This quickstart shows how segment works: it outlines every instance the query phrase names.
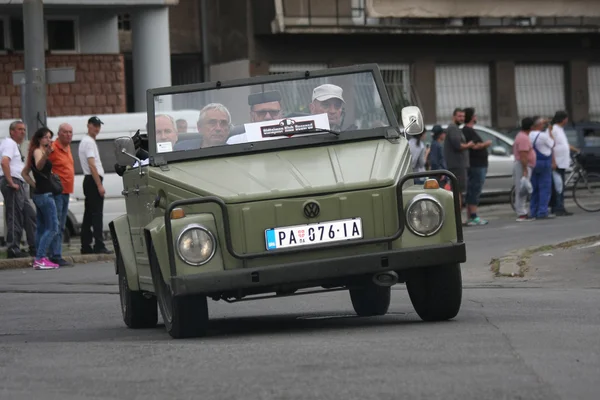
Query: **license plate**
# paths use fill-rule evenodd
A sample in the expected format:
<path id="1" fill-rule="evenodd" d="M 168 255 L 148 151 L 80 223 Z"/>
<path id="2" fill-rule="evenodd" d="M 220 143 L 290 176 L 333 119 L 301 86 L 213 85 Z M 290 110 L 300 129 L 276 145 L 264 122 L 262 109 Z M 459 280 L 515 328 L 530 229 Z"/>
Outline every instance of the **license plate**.
<path id="1" fill-rule="evenodd" d="M 276 228 L 265 230 L 266 246 L 267 250 L 272 250 L 292 247 L 359 239 L 363 238 L 362 223 L 361 218 L 353 218 L 341 220 Z"/>

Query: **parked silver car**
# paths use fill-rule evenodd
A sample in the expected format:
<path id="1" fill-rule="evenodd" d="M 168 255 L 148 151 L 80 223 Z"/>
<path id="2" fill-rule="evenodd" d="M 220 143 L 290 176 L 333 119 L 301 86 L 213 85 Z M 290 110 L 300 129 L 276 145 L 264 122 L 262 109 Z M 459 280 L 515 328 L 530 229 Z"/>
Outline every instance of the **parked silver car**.
<path id="1" fill-rule="evenodd" d="M 492 140 L 492 146 L 488 147 L 488 168 L 486 178 L 482 192 L 482 197 L 488 197 L 502 195 L 510 195 L 513 184 L 512 173 L 514 158 L 512 149 L 514 140 L 507 136 L 497 131 L 485 126 L 475 125 L 474 128 L 483 141 Z M 430 144 L 432 140 L 432 129 L 434 125 L 426 125 L 427 131 L 426 144 Z M 446 129 L 448 124 L 441 124 L 442 128 Z"/>

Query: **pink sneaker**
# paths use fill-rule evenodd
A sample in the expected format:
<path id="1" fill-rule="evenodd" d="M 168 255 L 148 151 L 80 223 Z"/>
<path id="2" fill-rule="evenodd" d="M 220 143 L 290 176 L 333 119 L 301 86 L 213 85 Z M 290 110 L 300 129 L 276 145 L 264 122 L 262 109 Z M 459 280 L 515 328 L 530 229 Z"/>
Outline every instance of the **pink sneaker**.
<path id="1" fill-rule="evenodd" d="M 33 266 L 34 269 L 37 270 L 56 269 L 59 268 L 59 265 L 52 262 L 45 257 L 42 258 L 34 261 Z"/>

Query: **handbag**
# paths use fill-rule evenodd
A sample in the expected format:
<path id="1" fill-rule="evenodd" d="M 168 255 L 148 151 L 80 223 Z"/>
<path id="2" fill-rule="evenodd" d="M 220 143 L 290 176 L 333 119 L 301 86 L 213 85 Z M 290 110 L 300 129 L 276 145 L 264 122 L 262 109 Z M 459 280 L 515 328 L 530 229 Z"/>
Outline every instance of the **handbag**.
<path id="1" fill-rule="evenodd" d="M 59 176 L 55 173 L 51 173 L 49 177 L 45 176 L 48 180 L 50 183 L 52 195 L 58 195 L 63 193 L 63 186 Z M 40 175 L 44 176 L 45 175 L 40 173 Z"/>

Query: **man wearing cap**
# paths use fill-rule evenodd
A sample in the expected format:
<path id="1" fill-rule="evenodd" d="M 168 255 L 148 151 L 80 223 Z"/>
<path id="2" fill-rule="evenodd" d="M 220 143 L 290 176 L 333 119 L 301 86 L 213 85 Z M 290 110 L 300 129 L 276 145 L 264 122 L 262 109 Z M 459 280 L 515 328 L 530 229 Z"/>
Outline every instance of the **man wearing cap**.
<path id="1" fill-rule="evenodd" d="M 331 84 L 324 84 L 317 87 L 313 90 L 312 101 L 309 105 L 310 111 L 313 115 L 318 114 L 327 113 L 330 125 L 330 129 L 336 131 L 341 131 L 344 120 L 344 111 L 343 107 L 345 103 L 343 96 L 343 90 L 341 87 Z M 356 126 L 352 126 L 345 129 L 345 130 L 356 129 Z"/>
<path id="2" fill-rule="evenodd" d="M 267 92 L 254 93 L 248 96 L 248 104 L 250 107 L 250 122 L 260 122 L 274 120 L 282 118 L 281 101 L 281 95 L 279 91 L 269 91 Z M 232 136 L 228 139 L 227 144 L 233 144 L 244 143 L 248 141 L 243 125 L 232 130 Z"/>
<path id="3" fill-rule="evenodd" d="M 83 189 L 85 198 L 84 213 L 81 229 L 81 254 L 88 254 L 99 253 L 106 254 L 113 254 L 105 246 L 103 238 L 103 209 L 105 190 L 103 186 L 103 181 L 104 171 L 97 144 L 96 138 L 100 131 L 103 123 L 96 115 L 88 120 L 88 134 L 81 140 L 78 153 L 84 177 L 83 184 Z M 92 248 L 92 237 L 94 240 L 94 244 Z"/>

